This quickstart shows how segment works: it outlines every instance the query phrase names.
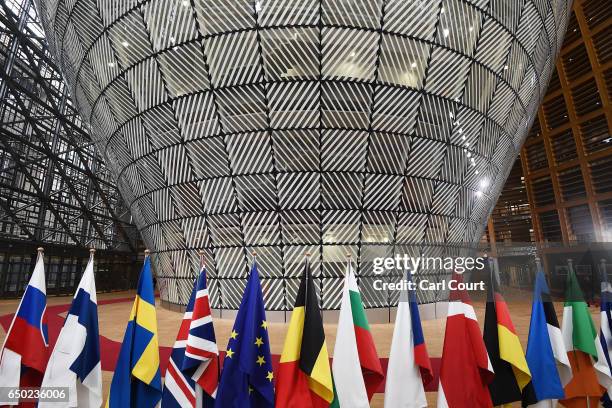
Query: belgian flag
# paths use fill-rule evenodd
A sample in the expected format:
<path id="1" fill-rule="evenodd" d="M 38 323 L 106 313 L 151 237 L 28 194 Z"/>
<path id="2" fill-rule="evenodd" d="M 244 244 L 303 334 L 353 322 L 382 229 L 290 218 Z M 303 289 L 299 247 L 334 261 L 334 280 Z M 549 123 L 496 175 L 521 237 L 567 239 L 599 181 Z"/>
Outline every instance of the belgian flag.
<path id="1" fill-rule="evenodd" d="M 308 261 L 307 261 L 292 314 L 277 374 L 275 406 L 279 408 L 293 408 L 328 407 L 334 396 L 332 378 L 321 315 Z"/>
<path id="2" fill-rule="evenodd" d="M 531 380 L 531 376 L 520 341 L 510 317 L 509 309 L 499 290 L 497 278 L 493 271 L 493 263 L 490 259 L 491 279 L 488 291 L 485 315 L 484 333 L 483 337 L 495 374 L 493 381 L 489 385 L 493 405 L 501 405 L 516 401 L 521 401 L 523 390 Z"/>

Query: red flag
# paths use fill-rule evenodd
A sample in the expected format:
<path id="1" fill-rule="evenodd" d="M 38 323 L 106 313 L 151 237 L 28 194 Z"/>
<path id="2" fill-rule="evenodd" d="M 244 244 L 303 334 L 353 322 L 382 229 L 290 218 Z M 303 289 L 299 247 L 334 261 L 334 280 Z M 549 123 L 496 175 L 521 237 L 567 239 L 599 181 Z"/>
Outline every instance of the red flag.
<path id="1" fill-rule="evenodd" d="M 445 337 L 440 369 L 440 380 L 438 394 L 438 408 L 446 407 L 453 408 L 476 407 L 493 407 L 488 387 L 494 376 L 493 371 L 471 302 L 466 290 L 451 290 L 450 295 Z M 452 279 L 458 284 L 463 282 L 462 276 L 454 273 Z"/>

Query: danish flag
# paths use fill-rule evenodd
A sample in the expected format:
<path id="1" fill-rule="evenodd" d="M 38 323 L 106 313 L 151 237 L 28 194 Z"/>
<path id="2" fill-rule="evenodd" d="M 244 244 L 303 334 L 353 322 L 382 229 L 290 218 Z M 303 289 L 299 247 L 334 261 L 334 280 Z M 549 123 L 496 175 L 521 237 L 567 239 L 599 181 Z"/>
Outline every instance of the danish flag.
<path id="1" fill-rule="evenodd" d="M 210 307 L 206 282 L 206 272 L 203 266 L 196 281 L 176 339 L 166 372 L 162 403 L 162 408 L 179 407 L 191 407 L 212 406 L 216 394 L 219 377 L 219 354 L 216 342 Z"/>

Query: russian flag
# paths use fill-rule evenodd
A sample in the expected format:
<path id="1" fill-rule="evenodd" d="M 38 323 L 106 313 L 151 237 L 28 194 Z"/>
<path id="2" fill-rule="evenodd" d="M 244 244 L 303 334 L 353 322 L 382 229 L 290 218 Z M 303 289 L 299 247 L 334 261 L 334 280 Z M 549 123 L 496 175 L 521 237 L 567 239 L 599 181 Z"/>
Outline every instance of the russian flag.
<path id="1" fill-rule="evenodd" d="M 400 294 L 388 365 L 385 392 L 385 407 L 389 408 L 398 407 L 407 407 L 418 408 L 427 407 L 427 403 L 424 385 L 432 380 L 433 374 L 430 360 L 425 343 L 415 290 L 405 290 Z M 409 270 L 407 280 L 411 282 L 411 274 Z"/>
<path id="2" fill-rule="evenodd" d="M 35 386 L 40 386 L 48 360 L 48 335 L 46 313 L 46 290 L 42 249 L 39 248 L 38 258 L 33 272 L 8 331 L 0 357 L 0 385 L 4 387 Z"/>

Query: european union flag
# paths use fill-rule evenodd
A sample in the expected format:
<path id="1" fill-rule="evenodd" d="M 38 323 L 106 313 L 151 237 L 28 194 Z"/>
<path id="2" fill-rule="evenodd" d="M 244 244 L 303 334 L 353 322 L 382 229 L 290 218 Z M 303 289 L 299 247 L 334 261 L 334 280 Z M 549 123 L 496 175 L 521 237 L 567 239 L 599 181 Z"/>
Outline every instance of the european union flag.
<path id="1" fill-rule="evenodd" d="M 274 392 L 272 364 L 267 331 L 268 324 L 266 320 L 265 311 L 261 287 L 256 263 L 254 262 L 228 344 L 219 386 L 217 392 L 215 403 L 215 408 L 223 408 L 274 407 Z"/>
<path id="2" fill-rule="evenodd" d="M 161 399 L 162 391 L 161 378 L 159 364 L 159 353 L 153 282 L 149 256 L 146 256 L 142 270 L 139 278 L 136 296 L 126 330 L 111 384 L 109 397 L 106 404 L 106 408 L 116 408 L 135 407 L 144 408 L 155 407 Z"/>

